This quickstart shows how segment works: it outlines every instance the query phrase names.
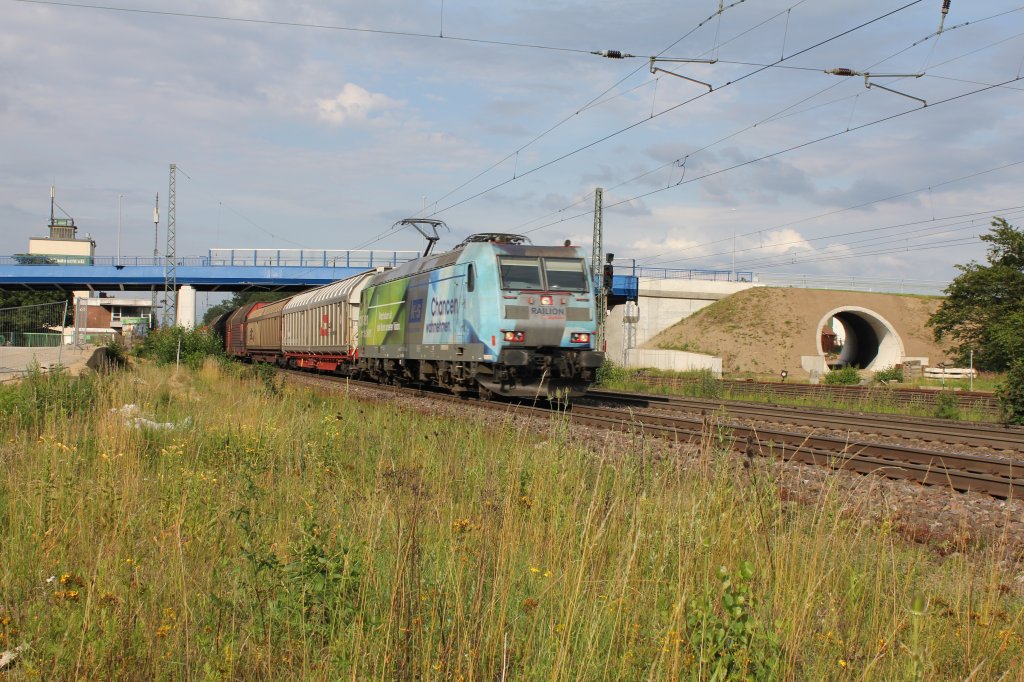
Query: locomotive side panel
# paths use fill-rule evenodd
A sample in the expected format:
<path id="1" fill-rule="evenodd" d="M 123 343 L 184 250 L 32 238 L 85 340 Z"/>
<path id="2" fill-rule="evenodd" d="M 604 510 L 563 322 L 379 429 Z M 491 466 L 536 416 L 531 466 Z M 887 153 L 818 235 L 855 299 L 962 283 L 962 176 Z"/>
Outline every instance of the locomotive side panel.
<path id="1" fill-rule="evenodd" d="M 471 263 L 459 262 L 368 287 L 364 292 L 360 351 L 363 357 L 423 361 L 483 361 L 483 346 L 472 332 L 472 311 L 475 307 L 472 295 L 467 292 L 467 273 L 471 271 Z"/>

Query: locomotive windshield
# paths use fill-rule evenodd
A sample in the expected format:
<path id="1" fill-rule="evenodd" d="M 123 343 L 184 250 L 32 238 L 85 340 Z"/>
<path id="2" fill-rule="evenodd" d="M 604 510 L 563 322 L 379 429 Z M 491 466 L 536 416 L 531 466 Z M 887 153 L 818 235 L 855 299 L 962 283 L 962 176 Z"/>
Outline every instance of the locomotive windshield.
<path id="1" fill-rule="evenodd" d="M 548 285 L 547 289 L 555 290 L 574 291 L 578 292 L 587 290 L 587 279 L 584 262 L 579 259 L 555 259 L 547 258 L 544 260 L 545 266 L 545 271 Z"/>
<path id="2" fill-rule="evenodd" d="M 503 289 L 533 289 L 538 290 L 543 288 L 541 277 L 539 258 L 519 257 L 499 257 L 500 276 Z"/>

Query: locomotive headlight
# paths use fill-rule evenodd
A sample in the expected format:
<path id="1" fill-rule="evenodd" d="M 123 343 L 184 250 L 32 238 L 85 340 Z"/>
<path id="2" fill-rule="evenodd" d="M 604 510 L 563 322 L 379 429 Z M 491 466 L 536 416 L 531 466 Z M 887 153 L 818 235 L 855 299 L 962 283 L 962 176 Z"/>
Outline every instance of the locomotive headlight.
<path id="1" fill-rule="evenodd" d="M 520 342 L 520 343 L 525 341 L 525 332 L 521 331 L 509 330 L 504 330 L 503 335 L 504 341 L 509 342 Z"/>
<path id="2" fill-rule="evenodd" d="M 541 305 L 548 306 L 552 305 L 553 300 L 551 295 L 545 295 L 540 298 Z"/>
<path id="3" fill-rule="evenodd" d="M 591 339 L 591 335 L 588 333 L 571 333 L 570 338 L 570 343 L 589 343 Z"/>

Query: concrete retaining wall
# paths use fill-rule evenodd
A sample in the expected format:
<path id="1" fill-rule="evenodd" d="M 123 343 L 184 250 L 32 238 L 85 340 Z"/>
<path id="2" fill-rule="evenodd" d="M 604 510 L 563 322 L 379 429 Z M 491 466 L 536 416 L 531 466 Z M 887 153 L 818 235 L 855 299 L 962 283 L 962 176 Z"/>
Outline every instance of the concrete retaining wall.
<path id="1" fill-rule="evenodd" d="M 652 368 L 675 371 L 711 370 L 719 378 L 722 373 L 722 362 L 721 358 L 708 355 L 680 351 L 645 349 L 634 349 L 625 350 L 625 366 L 633 368 Z"/>
<path id="2" fill-rule="evenodd" d="M 679 279 L 658 279 L 640 278 L 639 283 L 639 318 L 634 326 L 635 332 L 634 344 L 637 348 L 665 329 L 716 301 L 735 293 L 758 285 L 747 282 L 725 282 Z M 606 349 L 609 359 L 628 366 L 625 357 L 627 344 L 623 316 L 625 305 L 619 305 L 609 311 L 606 323 Z"/>

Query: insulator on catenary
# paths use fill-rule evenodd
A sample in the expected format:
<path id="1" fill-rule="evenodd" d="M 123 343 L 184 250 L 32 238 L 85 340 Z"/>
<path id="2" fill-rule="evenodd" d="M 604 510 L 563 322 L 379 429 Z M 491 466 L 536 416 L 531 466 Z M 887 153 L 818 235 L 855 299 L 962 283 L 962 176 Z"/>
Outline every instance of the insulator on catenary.
<path id="1" fill-rule="evenodd" d="M 842 76 L 851 76 L 858 75 L 855 71 L 849 68 L 839 67 L 827 71 L 825 72 L 833 75 Z"/>
<path id="2" fill-rule="evenodd" d="M 615 59 L 622 59 L 627 57 L 631 57 L 633 55 L 626 54 L 619 50 L 600 50 L 602 51 L 593 52 L 592 54 L 608 58 Z"/>
<path id="3" fill-rule="evenodd" d="M 944 15 L 947 15 L 949 11 L 951 0 L 944 0 L 941 12 L 943 16 Z"/>

